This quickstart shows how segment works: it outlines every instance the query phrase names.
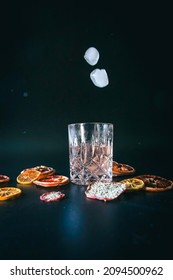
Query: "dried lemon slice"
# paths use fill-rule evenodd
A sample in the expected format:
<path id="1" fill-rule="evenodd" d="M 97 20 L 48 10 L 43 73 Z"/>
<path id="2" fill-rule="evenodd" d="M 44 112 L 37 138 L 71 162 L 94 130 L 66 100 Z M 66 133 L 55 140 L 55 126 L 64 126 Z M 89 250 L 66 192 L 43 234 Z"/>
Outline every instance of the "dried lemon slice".
<path id="1" fill-rule="evenodd" d="M 0 200 L 7 200 L 16 196 L 20 195 L 22 191 L 18 188 L 12 187 L 8 187 L 10 188 L 0 188 Z"/>
<path id="2" fill-rule="evenodd" d="M 125 183 L 126 185 L 126 190 L 129 191 L 133 191 L 140 190 L 144 188 L 144 182 L 142 180 L 134 178 L 130 178 L 128 179 L 122 180 L 121 183 Z"/>
<path id="3" fill-rule="evenodd" d="M 18 176 L 17 179 L 16 179 L 19 184 L 31 184 L 33 181 L 38 179 L 41 173 L 41 172 L 38 171 L 34 169 L 28 168 L 30 169 L 26 169 L 21 172 Z"/>

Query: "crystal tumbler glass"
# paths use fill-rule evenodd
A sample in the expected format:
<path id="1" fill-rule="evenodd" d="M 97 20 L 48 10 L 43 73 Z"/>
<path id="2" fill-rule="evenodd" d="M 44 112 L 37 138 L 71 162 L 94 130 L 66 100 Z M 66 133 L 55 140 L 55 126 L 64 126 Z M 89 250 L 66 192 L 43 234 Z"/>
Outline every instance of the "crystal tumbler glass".
<path id="1" fill-rule="evenodd" d="M 76 184 L 83 185 L 87 185 L 95 181 L 101 181 L 108 182 L 112 181 L 112 172 L 113 150 L 113 124 L 109 123 L 92 122 L 88 123 L 77 123 L 68 125 L 69 151 L 70 173 L 70 178 L 71 182 Z"/>

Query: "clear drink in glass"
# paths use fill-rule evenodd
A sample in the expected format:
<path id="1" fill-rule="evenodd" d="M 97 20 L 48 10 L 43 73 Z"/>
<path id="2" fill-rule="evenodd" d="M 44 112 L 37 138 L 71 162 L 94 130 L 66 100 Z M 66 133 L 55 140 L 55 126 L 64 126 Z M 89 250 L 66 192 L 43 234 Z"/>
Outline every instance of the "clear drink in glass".
<path id="1" fill-rule="evenodd" d="M 81 185 L 87 185 L 95 181 L 104 181 L 108 182 L 112 181 L 112 171 L 113 149 L 113 124 L 107 123 L 91 122 L 93 123 L 84 123 L 68 124 L 69 150 L 70 172 L 70 178 L 73 183 Z"/>

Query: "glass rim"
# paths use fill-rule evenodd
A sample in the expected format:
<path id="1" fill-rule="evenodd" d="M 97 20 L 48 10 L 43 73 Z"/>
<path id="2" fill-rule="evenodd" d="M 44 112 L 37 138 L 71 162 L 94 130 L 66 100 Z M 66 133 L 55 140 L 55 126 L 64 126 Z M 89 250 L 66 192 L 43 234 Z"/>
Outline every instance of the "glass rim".
<path id="1" fill-rule="evenodd" d="M 113 127 L 113 123 L 105 122 L 80 122 L 82 123 L 79 122 L 77 123 L 72 123 L 68 124 L 68 127 L 78 125 L 92 125 L 96 124 L 101 125 L 112 125 Z"/>

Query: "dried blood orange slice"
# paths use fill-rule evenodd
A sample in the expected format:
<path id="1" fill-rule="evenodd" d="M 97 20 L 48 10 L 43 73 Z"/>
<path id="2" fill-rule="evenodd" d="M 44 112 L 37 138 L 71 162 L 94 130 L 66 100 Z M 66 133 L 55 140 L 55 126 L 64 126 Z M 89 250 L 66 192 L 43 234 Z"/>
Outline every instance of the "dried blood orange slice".
<path id="1" fill-rule="evenodd" d="M 30 184 L 35 180 L 37 180 L 37 177 L 38 179 L 41 173 L 38 171 L 34 169 L 30 168 L 24 170 L 18 175 L 17 180 L 17 182 L 20 184 Z"/>
<path id="2" fill-rule="evenodd" d="M 46 187 L 52 187 L 61 186 L 67 184 L 69 182 L 69 178 L 63 175 L 50 175 L 45 178 L 39 179 L 34 181 L 33 183 L 39 186 Z"/>
<path id="3" fill-rule="evenodd" d="M 22 191 L 18 188 L 12 187 L 8 187 L 10 188 L 0 188 L 0 200 L 7 200 L 16 196 L 20 195 Z"/>
<path id="4" fill-rule="evenodd" d="M 85 192 L 85 193 L 88 198 L 102 200 L 106 202 L 112 200 L 116 198 L 126 190 L 126 184 L 124 183 L 118 183 L 114 182 L 110 183 L 99 182 L 95 182 L 93 183 L 87 187 L 87 189 Z"/>
<path id="5" fill-rule="evenodd" d="M 39 179 L 47 177 L 49 175 L 53 175 L 55 173 L 55 169 L 51 167 L 43 166 L 45 165 L 42 165 L 38 166 L 32 168 L 40 172 L 41 173 L 39 177 Z"/>
<path id="6" fill-rule="evenodd" d="M 135 169 L 131 166 L 123 163 L 119 163 L 114 161 L 113 160 L 112 171 L 113 176 L 120 176 L 127 175 L 131 175 L 135 173 Z"/>
<path id="7" fill-rule="evenodd" d="M 122 180 L 121 183 L 125 183 L 126 185 L 126 190 L 129 191 L 135 191 L 140 190 L 144 188 L 144 182 L 140 179 L 134 178 L 130 178 L 128 179 Z"/>
<path id="8" fill-rule="evenodd" d="M 0 175 L 0 183 L 8 182 L 10 179 L 11 178 L 5 175 Z"/>
<path id="9" fill-rule="evenodd" d="M 61 199 L 66 195 L 64 194 L 59 191 L 57 192 L 49 192 L 45 193 L 40 196 L 40 200 L 47 202 L 56 201 Z"/>
<path id="10" fill-rule="evenodd" d="M 136 178 L 143 180 L 144 184 L 145 184 L 144 187 L 146 191 L 155 192 L 164 191 L 169 190 L 173 188 L 173 181 L 167 179 L 156 175 L 138 175 L 140 176 L 136 176 Z"/>

